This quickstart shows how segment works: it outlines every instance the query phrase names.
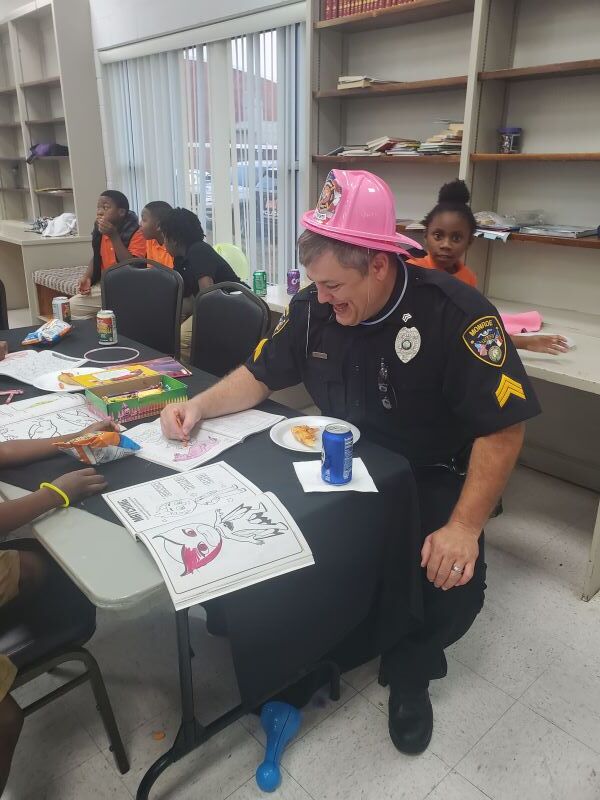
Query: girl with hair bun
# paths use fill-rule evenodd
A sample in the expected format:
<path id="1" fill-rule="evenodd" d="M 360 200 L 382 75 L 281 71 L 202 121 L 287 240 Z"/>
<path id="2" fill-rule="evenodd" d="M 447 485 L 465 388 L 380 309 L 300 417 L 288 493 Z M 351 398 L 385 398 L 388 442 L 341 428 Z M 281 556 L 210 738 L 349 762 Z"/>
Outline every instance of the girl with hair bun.
<path id="1" fill-rule="evenodd" d="M 456 179 L 443 185 L 439 192 L 437 204 L 425 217 L 421 223 L 425 226 L 424 241 L 427 254 L 424 258 L 411 258 L 409 262 L 421 267 L 437 269 L 445 272 L 473 287 L 477 286 L 477 277 L 463 262 L 466 251 L 472 242 L 477 224 L 469 204 L 470 194 L 464 181 Z M 567 340 L 561 335 L 525 335 L 515 334 L 510 337 L 516 347 L 520 349 L 557 355 L 568 352 Z"/>

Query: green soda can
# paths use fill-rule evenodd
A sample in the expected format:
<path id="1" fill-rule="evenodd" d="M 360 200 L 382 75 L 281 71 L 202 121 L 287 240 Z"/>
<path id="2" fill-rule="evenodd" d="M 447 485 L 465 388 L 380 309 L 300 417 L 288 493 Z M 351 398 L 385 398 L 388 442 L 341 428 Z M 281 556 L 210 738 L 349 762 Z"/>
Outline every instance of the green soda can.
<path id="1" fill-rule="evenodd" d="M 262 270 L 256 270 L 253 274 L 253 290 L 256 295 L 260 297 L 265 297 L 267 294 L 267 275 L 266 271 Z"/>

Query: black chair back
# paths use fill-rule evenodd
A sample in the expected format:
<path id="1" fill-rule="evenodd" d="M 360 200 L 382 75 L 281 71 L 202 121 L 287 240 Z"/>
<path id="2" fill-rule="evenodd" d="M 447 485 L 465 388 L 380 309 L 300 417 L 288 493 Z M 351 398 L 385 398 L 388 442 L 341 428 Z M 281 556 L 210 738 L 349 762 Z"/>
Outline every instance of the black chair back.
<path id="1" fill-rule="evenodd" d="M 8 314 L 7 309 L 6 293 L 4 284 L 0 279 L 0 330 L 9 330 Z"/>
<path id="2" fill-rule="evenodd" d="M 246 361 L 259 342 L 270 328 L 270 310 L 266 303 L 254 294 L 243 284 L 232 282 L 222 282 L 200 292 L 195 299 L 192 336 L 191 355 L 191 364 L 220 378 Z"/>
<path id="3" fill-rule="evenodd" d="M 183 281 L 179 273 L 152 260 L 140 258 L 133 258 L 113 266 L 103 272 L 101 281 L 102 307 L 115 312 L 118 332 L 145 345 L 168 355 L 179 358 L 181 313 L 183 293 Z M 151 265 L 153 269 L 145 269 L 146 264 Z"/>

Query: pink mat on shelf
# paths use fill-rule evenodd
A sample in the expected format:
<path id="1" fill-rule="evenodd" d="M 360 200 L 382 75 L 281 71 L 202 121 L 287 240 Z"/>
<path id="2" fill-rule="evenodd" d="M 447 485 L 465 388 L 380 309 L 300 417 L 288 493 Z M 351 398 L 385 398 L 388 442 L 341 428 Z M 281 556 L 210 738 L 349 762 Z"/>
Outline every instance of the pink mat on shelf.
<path id="1" fill-rule="evenodd" d="M 508 335 L 539 331 L 542 326 L 542 318 L 538 311 L 531 311 L 522 313 L 508 314 L 500 314 Z"/>

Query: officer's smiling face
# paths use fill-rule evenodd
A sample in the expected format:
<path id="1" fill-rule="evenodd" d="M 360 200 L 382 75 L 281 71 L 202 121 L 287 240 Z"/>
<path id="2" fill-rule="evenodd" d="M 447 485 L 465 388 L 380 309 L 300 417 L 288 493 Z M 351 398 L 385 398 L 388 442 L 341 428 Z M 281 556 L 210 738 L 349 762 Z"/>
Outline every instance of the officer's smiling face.
<path id="1" fill-rule="evenodd" d="M 343 265 L 330 250 L 326 250 L 312 261 L 307 268 L 307 277 L 316 284 L 319 303 L 332 305 L 338 323 L 345 326 L 354 326 L 371 317 L 381 310 L 389 298 L 395 285 L 396 269 L 391 266 L 387 255 L 383 253 L 376 253 L 369 265 L 368 272 L 364 274 L 357 268 Z"/>
<path id="2" fill-rule="evenodd" d="M 446 211 L 435 215 L 425 233 L 425 245 L 433 261 L 438 268 L 450 272 L 454 266 L 461 262 L 467 249 L 473 238 L 469 224 L 462 214 L 451 211 Z"/>

